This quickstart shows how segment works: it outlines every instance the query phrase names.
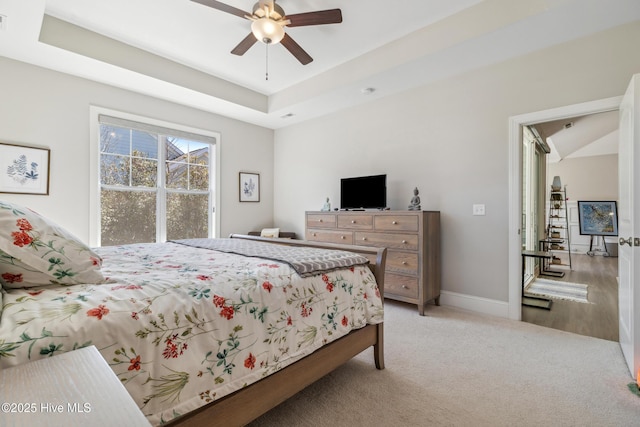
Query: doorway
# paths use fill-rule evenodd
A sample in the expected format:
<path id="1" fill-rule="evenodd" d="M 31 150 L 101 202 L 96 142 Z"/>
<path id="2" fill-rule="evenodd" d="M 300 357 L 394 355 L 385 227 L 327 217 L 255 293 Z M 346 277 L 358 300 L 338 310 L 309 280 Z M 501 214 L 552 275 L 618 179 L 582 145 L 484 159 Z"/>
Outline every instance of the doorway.
<path id="1" fill-rule="evenodd" d="M 616 201 L 618 197 L 618 139 L 619 115 L 617 110 L 523 126 L 523 212 L 523 236 L 529 237 L 522 250 L 540 250 L 552 255 L 553 261 L 540 258 L 526 258 L 527 265 L 537 261 L 537 266 L 525 265 L 525 289 L 522 311 L 522 320 L 530 323 L 617 342 L 618 337 L 617 246 L 616 237 L 582 235 L 578 216 L 578 200 L 605 200 Z M 576 292 L 586 292 L 583 302 L 570 300 L 570 293 L 563 298 L 547 298 L 545 288 L 565 285 L 570 292 L 577 286 Z M 544 299 L 544 305 L 536 297 L 536 286 Z M 552 191 L 552 181 L 556 188 Z"/>
<path id="2" fill-rule="evenodd" d="M 509 199 L 509 317 L 516 320 L 523 320 L 523 316 L 521 303 L 523 292 L 522 284 L 523 276 L 521 256 L 523 237 L 522 217 L 523 197 L 522 161 L 523 157 L 523 127 L 541 123 L 568 119 L 598 113 L 618 110 L 622 97 L 615 97 L 596 101 L 590 102 L 516 116 L 510 118 L 509 151 L 510 194 Z M 573 280 L 577 280 L 572 276 L 567 276 Z M 580 317 L 575 314 L 571 317 Z M 608 258 L 613 260 L 615 264 L 615 258 Z"/>

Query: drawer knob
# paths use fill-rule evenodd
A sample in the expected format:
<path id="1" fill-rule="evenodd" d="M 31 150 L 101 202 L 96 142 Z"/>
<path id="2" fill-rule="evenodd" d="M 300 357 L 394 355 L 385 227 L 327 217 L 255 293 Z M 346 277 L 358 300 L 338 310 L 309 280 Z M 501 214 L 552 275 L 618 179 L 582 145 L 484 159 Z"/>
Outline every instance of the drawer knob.
<path id="1" fill-rule="evenodd" d="M 403 290 L 404 289 L 408 289 L 408 286 L 406 285 L 402 285 Z"/>
<path id="2" fill-rule="evenodd" d="M 408 263 L 406 261 L 402 261 L 403 266 L 404 265 L 407 265 Z"/>
<path id="3" fill-rule="evenodd" d="M 392 221 L 392 224 L 395 225 L 397 224 L 397 221 L 393 220 L 395 221 Z"/>
<path id="4" fill-rule="evenodd" d="M 341 239 L 345 239 L 345 236 L 343 235 L 342 234 Z"/>
<path id="5" fill-rule="evenodd" d="M 351 223 L 354 224 L 357 222 L 354 220 L 352 220 Z"/>
<path id="6" fill-rule="evenodd" d="M 319 219 L 318 222 L 323 222 L 323 219 Z"/>
<path id="7" fill-rule="evenodd" d="M 402 244 L 406 244 L 408 242 L 406 240 L 402 240 Z"/>
<path id="8" fill-rule="evenodd" d="M 316 233 L 312 233 L 312 234 L 314 237 L 318 235 Z"/>
<path id="9" fill-rule="evenodd" d="M 362 240 L 365 241 L 368 239 L 365 237 L 363 237 Z"/>

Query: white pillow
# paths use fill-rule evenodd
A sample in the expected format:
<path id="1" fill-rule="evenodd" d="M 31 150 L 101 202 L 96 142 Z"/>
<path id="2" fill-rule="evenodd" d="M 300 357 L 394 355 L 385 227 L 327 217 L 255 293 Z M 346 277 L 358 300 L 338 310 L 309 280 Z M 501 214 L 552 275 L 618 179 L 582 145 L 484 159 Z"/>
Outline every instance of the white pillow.
<path id="1" fill-rule="evenodd" d="M 99 283 L 105 280 L 100 270 L 102 259 L 87 246 L 69 232 L 51 221 L 25 207 L 0 200 L 0 283 L 6 288 L 20 288 L 53 284 Z"/>
<path id="2" fill-rule="evenodd" d="M 263 228 L 261 232 L 261 237 L 276 238 L 280 237 L 279 236 L 279 228 Z"/>

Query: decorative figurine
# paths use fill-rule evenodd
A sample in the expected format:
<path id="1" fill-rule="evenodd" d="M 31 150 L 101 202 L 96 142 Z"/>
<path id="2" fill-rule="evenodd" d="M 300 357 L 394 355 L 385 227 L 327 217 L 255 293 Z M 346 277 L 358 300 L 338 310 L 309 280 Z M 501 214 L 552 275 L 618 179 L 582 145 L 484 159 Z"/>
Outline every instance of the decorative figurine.
<path id="1" fill-rule="evenodd" d="M 411 199 L 409 207 L 408 205 L 408 210 L 412 211 L 421 210 L 419 192 L 418 188 L 416 187 L 413 192 L 414 192 L 414 196 Z"/>
<path id="2" fill-rule="evenodd" d="M 321 210 L 322 211 L 330 211 L 331 209 L 331 205 L 329 197 L 328 198 L 327 196 L 326 201 Z"/>

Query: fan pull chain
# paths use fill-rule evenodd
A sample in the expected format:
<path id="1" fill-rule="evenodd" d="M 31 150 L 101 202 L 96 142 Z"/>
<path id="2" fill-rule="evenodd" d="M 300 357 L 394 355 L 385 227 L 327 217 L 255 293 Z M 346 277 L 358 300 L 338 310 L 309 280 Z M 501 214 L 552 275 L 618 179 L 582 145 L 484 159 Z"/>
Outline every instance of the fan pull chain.
<path id="1" fill-rule="evenodd" d="M 266 46 L 266 59 L 265 70 L 266 68 L 265 75 L 265 80 L 268 81 L 268 53 L 269 43 L 267 43 Z"/>

